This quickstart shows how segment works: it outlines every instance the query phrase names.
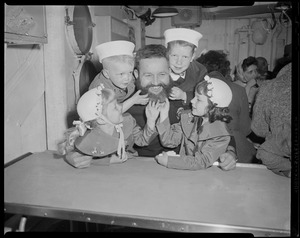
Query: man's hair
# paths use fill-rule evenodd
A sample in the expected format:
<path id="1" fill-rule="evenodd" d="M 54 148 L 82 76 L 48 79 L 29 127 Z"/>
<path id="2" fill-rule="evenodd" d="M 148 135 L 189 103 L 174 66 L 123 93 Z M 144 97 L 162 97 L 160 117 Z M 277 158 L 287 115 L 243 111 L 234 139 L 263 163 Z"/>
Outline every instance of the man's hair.
<path id="1" fill-rule="evenodd" d="M 245 59 L 243 61 L 241 66 L 244 72 L 246 71 L 248 67 L 252 65 L 256 65 L 257 67 L 258 63 L 255 57 L 251 56 L 250 56 Z"/>
<path id="2" fill-rule="evenodd" d="M 114 55 L 116 56 L 112 56 L 104 58 L 102 61 L 103 68 L 107 69 L 111 63 L 117 62 L 122 63 L 126 63 L 130 65 L 134 65 L 134 58 L 133 56 L 125 55 Z"/>
<path id="3" fill-rule="evenodd" d="M 135 61 L 135 68 L 138 69 L 139 69 L 139 65 L 141 60 L 143 59 L 152 58 L 166 58 L 166 60 L 168 60 L 167 55 L 167 49 L 163 45 L 157 44 L 152 44 L 148 45 L 144 46 L 146 47 L 141 48 L 136 52 Z"/>
<path id="4" fill-rule="evenodd" d="M 187 46 L 191 47 L 192 49 L 192 53 L 194 53 L 197 47 L 193 44 L 183 40 L 176 40 L 174 41 L 168 42 L 167 47 L 167 52 L 170 52 L 171 48 L 175 45 L 177 44 L 184 47 Z"/>
<path id="5" fill-rule="evenodd" d="M 225 78 L 226 76 L 226 75 L 230 74 L 230 62 L 231 61 L 227 60 L 227 56 L 225 53 L 212 50 L 211 50 L 206 53 L 201 55 L 197 60 L 200 63 L 204 65 L 207 69 L 208 73 L 212 72 L 213 71 L 217 71 L 221 73 Z"/>
<path id="6" fill-rule="evenodd" d="M 268 63 L 266 59 L 267 58 L 262 57 L 258 57 L 256 58 L 257 60 L 257 69 L 258 73 L 262 75 L 268 71 Z"/>

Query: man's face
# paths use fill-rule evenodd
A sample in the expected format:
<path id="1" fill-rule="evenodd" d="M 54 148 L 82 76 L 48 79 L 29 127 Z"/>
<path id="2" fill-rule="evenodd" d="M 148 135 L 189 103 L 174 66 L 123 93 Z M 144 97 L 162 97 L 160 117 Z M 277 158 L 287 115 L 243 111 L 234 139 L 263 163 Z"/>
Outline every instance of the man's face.
<path id="1" fill-rule="evenodd" d="M 142 59 L 139 64 L 139 72 L 135 71 L 135 75 L 137 79 L 137 88 L 142 90 L 142 94 L 148 94 L 150 100 L 160 100 L 160 102 L 164 102 L 166 97 L 168 97 L 170 91 L 172 86 L 169 76 L 169 66 L 168 62 L 166 58 L 148 58 L 146 59 Z"/>
<path id="2" fill-rule="evenodd" d="M 176 44 L 172 46 L 169 52 L 169 61 L 171 70 L 176 74 L 180 74 L 186 71 L 188 68 L 190 64 L 193 59 L 193 51 L 192 47 L 188 46 L 182 46 L 178 44 Z"/>

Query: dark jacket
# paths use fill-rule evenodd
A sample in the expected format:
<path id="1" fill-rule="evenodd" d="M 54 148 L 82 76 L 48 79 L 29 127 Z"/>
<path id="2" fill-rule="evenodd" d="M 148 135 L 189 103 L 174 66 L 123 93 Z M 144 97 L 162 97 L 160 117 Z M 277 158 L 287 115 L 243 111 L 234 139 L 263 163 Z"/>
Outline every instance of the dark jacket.
<path id="1" fill-rule="evenodd" d="M 249 114 L 248 100 L 245 89 L 241 86 L 227 80 L 222 76 L 222 74 L 216 71 L 214 71 L 207 74 L 211 77 L 217 78 L 225 82 L 230 88 L 232 92 L 232 100 L 229 106 L 229 114 L 233 119 L 228 123 L 228 127 L 231 133 L 235 139 L 238 159 L 240 163 L 251 163 L 255 159 L 256 151 L 253 144 L 249 141 L 248 141 L 247 137 L 251 131 L 251 120 Z"/>

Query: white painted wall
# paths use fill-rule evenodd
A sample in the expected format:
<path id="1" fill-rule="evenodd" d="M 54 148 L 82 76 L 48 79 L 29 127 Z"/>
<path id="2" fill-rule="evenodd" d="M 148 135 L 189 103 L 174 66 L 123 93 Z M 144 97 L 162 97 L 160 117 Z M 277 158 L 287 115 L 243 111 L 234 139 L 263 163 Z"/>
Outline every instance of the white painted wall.
<path id="1" fill-rule="evenodd" d="M 253 21 L 260 20 L 260 18 L 235 18 L 237 19 L 217 20 L 202 20 L 201 26 L 193 29 L 200 32 L 203 36 L 199 42 L 199 46 L 196 53 L 198 57 L 203 50 L 225 50 L 228 54 L 228 58 L 231 64 L 232 70 L 237 63 L 249 56 L 253 56 L 257 57 L 262 56 L 268 60 L 270 65 L 268 70 L 273 70 L 275 62 L 275 60 L 283 56 L 284 45 L 291 43 L 291 27 L 281 27 L 278 23 L 276 28 L 269 32 L 267 40 L 264 45 L 256 45 L 252 40 L 252 35 L 251 26 Z M 171 18 L 164 18 L 162 19 L 158 19 L 151 25 L 146 27 L 146 35 L 151 36 L 162 37 L 165 30 L 173 27 L 171 24 Z M 146 44 L 164 44 L 164 40 L 157 40 L 146 38 Z M 280 27 L 283 30 L 279 31 Z M 271 19 L 267 19 L 271 22 Z"/>
<path id="2" fill-rule="evenodd" d="M 5 77 L 4 122 L 4 163 L 8 162 L 17 157 L 28 152 L 33 152 L 42 151 L 47 148 L 46 133 L 45 106 L 45 90 L 44 65 L 44 61 L 43 46 L 33 45 L 9 45 L 5 44 Z"/>

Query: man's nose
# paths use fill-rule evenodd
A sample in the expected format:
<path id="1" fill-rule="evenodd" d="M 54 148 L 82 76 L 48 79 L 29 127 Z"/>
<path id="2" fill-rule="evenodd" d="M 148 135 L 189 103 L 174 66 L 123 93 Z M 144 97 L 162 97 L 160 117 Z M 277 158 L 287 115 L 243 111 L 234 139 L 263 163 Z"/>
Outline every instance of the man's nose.
<path id="1" fill-rule="evenodd" d="M 157 75 L 156 74 L 153 78 L 153 80 L 152 84 L 154 85 L 158 85 L 159 84 L 159 80 Z"/>

